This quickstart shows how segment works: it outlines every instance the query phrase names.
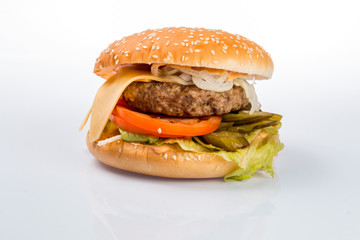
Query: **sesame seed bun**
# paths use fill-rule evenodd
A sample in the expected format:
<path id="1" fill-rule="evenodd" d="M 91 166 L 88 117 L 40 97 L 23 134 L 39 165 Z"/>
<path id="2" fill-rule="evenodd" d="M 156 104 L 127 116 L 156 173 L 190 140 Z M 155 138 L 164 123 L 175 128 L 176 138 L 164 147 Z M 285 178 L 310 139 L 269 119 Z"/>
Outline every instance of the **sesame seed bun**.
<path id="1" fill-rule="evenodd" d="M 273 71 L 273 61 L 267 52 L 257 44 L 241 36 L 228 33 L 221 30 L 212 30 L 201 28 L 175 28 L 173 27 L 154 30 L 148 30 L 128 36 L 109 45 L 100 55 L 95 64 L 94 73 L 106 79 L 117 73 L 121 65 L 130 64 L 150 64 L 154 63 L 167 64 L 173 64 L 183 66 L 202 67 L 220 69 L 241 73 L 253 76 L 257 79 L 267 79 L 271 78 Z"/>
<path id="2" fill-rule="evenodd" d="M 171 145 L 154 146 L 137 143 L 126 142 L 122 140 L 118 140 L 101 146 L 94 142 L 89 142 L 89 133 L 87 139 L 87 144 L 90 151 L 98 160 L 107 165 L 124 170 L 148 175 L 172 178 L 212 178 L 223 177 L 227 174 L 232 172 L 238 168 L 237 164 L 234 162 L 226 161 L 220 156 L 203 153 L 188 152 Z"/>

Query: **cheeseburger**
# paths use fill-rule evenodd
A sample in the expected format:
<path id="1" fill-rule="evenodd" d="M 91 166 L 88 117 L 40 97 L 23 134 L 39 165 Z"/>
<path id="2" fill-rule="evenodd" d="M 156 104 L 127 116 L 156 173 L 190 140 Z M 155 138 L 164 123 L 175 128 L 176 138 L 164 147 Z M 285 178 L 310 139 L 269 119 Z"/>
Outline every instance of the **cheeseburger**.
<path id="1" fill-rule="evenodd" d="M 281 115 L 262 111 L 253 85 L 254 81 L 272 78 L 273 62 L 268 53 L 258 45 L 244 37 L 219 30 L 212 30 L 201 28 L 164 28 L 155 30 L 148 30 L 128 36 L 111 44 L 101 54 L 95 64 L 94 73 L 106 80 L 97 93 L 91 108 L 80 129 L 84 127 L 91 114 L 90 127 L 87 137 L 87 144 L 90 151 L 98 160 L 110 166 L 128 171 L 149 175 L 173 178 L 212 178 L 223 177 L 227 181 L 235 181 L 250 178 L 258 170 L 262 170 L 273 176 L 273 158 L 284 147 L 279 138 L 278 131 L 281 125 Z"/>

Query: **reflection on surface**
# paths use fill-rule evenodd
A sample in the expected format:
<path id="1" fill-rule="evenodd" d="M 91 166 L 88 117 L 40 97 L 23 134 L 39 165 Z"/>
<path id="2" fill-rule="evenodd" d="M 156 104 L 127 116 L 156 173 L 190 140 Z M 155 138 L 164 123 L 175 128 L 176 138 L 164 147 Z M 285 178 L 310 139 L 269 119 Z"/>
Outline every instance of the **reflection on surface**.
<path id="1" fill-rule="evenodd" d="M 279 182 L 261 174 L 255 175 L 252 179 L 242 182 L 225 183 L 222 179 L 200 180 L 190 180 L 168 179 L 146 176 L 130 173 L 108 167 L 94 160 L 89 166 L 85 174 L 85 179 L 91 200 L 95 221 L 95 231 L 97 239 L 213 239 L 229 239 L 235 237 L 235 239 L 263 239 L 267 223 L 267 218 L 272 212 L 274 208 L 269 200 L 276 195 L 280 188 Z"/>

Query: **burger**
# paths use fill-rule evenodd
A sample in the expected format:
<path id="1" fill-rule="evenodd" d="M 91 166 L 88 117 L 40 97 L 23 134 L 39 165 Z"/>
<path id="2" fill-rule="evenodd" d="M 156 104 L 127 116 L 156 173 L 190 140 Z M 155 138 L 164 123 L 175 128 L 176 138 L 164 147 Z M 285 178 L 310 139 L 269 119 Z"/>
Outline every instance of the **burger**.
<path id="1" fill-rule="evenodd" d="M 270 79 L 273 72 L 273 61 L 267 52 L 260 46 L 244 37 L 219 30 L 212 30 L 201 28 L 179 28 L 171 27 L 153 30 L 148 30 L 128 36 L 114 42 L 100 54 L 95 63 L 94 73 L 106 80 L 97 92 L 91 108 L 80 129 L 83 128 L 90 116 L 90 128 L 87 135 L 87 144 L 91 153 L 104 164 L 127 171 L 156 176 L 172 178 L 214 178 L 223 177 L 227 181 L 237 181 L 250 178 L 259 169 L 273 176 L 273 159 L 284 146 L 279 139 L 278 131 L 281 126 L 281 115 L 262 111 L 253 84 L 257 80 Z"/>

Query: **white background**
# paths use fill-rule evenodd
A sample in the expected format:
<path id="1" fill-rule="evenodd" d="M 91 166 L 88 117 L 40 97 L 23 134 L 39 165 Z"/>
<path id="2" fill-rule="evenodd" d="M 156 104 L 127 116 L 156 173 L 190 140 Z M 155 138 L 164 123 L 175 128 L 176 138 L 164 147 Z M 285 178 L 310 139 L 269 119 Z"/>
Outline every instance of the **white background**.
<path id="1" fill-rule="evenodd" d="M 360 65 L 360 1 L 193 1 L 25 1 L 1 1 L 0 6 L 0 164 L 0 239 L 316 239 L 360 239 L 359 119 Z M 258 43 L 271 53 L 275 64 L 275 71 L 272 80 L 257 82 L 256 89 L 264 110 L 284 115 L 281 137 L 286 146 L 275 162 L 277 176 L 273 179 L 259 173 L 245 182 L 225 183 L 221 180 L 172 180 L 141 176 L 112 169 L 99 163 L 88 153 L 85 143 L 86 131 L 79 133 L 77 129 L 87 111 L 98 88 L 104 82 L 92 73 L 95 59 L 108 44 L 124 36 L 150 28 L 158 28 L 167 26 L 183 26 L 221 29 L 247 37 Z"/>

